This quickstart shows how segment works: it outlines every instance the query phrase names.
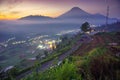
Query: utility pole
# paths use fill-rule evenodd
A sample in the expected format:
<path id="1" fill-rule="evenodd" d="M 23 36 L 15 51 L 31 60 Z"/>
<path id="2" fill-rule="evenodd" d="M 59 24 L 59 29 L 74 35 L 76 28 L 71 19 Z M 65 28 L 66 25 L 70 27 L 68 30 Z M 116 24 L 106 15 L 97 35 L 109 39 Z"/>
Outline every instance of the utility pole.
<path id="1" fill-rule="evenodd" d="M 107 7 L 106 19 L 106 26 L 105 30 L 107 30 L 108 26 L 108 22 L 109 14 L 109 4 Z"/>
<path id="2" fill-rule="evenodd" d="M 108 25 L 109 12 L 109 9 L 108 0 L 105 0 L 106 6 L 107 4 L 106 13 L 106 18 L 104 31 L 107 31 Z"/>

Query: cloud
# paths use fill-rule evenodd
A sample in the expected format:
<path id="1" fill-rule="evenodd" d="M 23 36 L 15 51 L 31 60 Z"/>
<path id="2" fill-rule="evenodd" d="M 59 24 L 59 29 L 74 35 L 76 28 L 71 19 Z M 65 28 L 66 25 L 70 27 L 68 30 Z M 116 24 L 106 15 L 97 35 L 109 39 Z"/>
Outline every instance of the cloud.
<path id="1" fill-rule="evenodd" d="M 4 14 L 0 13 L 0 20 L 5 18 L 8 17 Z"/>
<path id="2" fill-rule="evenodd" d="M 9 13 L 14 14 L 18 14 L 22 12 L 17 11 L 13 11 Z"/>
<path id="3" fill-rule="evenodd" d="M 5 6 L 7 9 L 4 10 L 9 10 L 14 8 L 24 1 L 25 0 L 0 0 L 0 4 L 1 6 Z"/>

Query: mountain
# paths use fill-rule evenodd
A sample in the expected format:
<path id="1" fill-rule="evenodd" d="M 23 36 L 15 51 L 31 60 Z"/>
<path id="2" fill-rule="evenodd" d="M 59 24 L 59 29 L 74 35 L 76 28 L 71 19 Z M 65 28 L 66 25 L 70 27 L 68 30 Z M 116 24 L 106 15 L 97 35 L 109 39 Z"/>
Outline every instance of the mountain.
<path id="1" fill-rule="evenodd" d="M 97 24 L 98 25 L 105 24 L 106 20 L 106 16 L 103 15 L 98 13 L 96 14 L 91 14 L 83 10 L 78 7 L 74 7 L 68 11 L 67 12 L 63 14 L 56 18 L 59 19 L 65 20 L 69 21 L 82 23 L 86 21 L 92 24 Z M 114 18 L 108 18 L 109 22 L 108 20 L 109 24 L 112 23 L 116 22 L 118 20 Z"/>
<path id="2" fill-rule="evenodd" d="M 49 20 L 53 19 L 53 18 L 45 16 L 34 15 L 30 15 L 30 16 L 23 17 L 18 20 Z"/>
<path id="3" fill-rule="evenodd" d="M 92 15 L 86 12 L 78 7 L 73 7 L 72 9 L 65 13 L 59 16 L 58 18 L 65 18 L 63 19 L 68 18 L 81 18 L 85 17 L 92 16 Z"/>
<path id="4" fill-rule="evenodd" d="M 92 19 L 90 18 L 94 19 L 94 18 L 98 19 L 102 19 L 105 18 L 103 19 L 107 18 L 105 16 L 98 13 L 96 14 L 91 14 L 83 10 L 78 7 L 73 7 L 72 9 L 67 12 L 63 14 L 58 17 L 60 19 Z"/>
<path id="5" fill-rule="evenodd" d="M 97 14 L 93 14 L 93 17 L 100 18 L 105 18 L 107 17 L 99 13 L 95 13 Z"/>
<path id="6" fill-rule="evenodd" d="M 64 23 L 71 23 L 71 22 L 75 24 L 77 24 L 75 23 L 81 24 L 86 21 L 92 24 L 97 24 L 98 25 L 105 24 L 106 20 L 105 22 L 106 18 L 107 17 L 98 13 L 96 14 L 91 14 L 83 10 L 78 7 L 73 7 L 73 8 L 61 15 L 55 18 L 53 18 L 45 16 L 41 16 L 35 15 L 36 16 L 32 15 L 28 16 L 18 19 L 21 20 L 31 20 L 46 21 L 50 21 L 50 19 L 53 23 L 58 22 L 63 24 Z M 109 21 L 107 22 L 112 23 L 117 21 L 117 19 L 113 18 L 109 18 Z"/>

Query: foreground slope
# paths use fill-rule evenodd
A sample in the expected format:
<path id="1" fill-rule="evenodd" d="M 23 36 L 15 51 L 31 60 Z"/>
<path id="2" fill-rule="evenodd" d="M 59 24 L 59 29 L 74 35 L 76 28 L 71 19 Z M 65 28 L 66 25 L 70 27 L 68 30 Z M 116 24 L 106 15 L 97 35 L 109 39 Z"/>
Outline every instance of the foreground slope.
<path id="1" fill-rule="evenodd" d="M 120 68 L 120 51 L 119 38 L 120 36 L 118 35 L 119 31 L 118 33 L 97 33 L 96 35 L 92 36 L 91 35 L 92 40 L 89 43 L 87 40 L 89 37 L 83 36 L 76 44 L 78 45 L 80 41 L 83 41 L 83 43 L 79 48 L 79 49 L 74 52 L 73 53 L 72 55 L 65 60 L 63 62 L 61 65 L 53 67 L 42 73 L 34 73 L 28 77 L 23 80 L 27 80 L 62 80 L 74 80 L 72 79 L 79 80 L 118 80 L 120 79 L 119 75 L 120 71 L 119 66 Z"/>

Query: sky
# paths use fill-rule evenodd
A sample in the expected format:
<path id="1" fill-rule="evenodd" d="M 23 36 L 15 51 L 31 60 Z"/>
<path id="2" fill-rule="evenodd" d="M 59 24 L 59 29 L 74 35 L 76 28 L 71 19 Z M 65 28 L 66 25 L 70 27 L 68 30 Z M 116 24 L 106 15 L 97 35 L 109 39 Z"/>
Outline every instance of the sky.
<path id="1" fill-rule="evenodd" d="M 105 15 L 106 15 L 106 8 L 108 4 L 110 6 L 110 10 L 109 13 L 110 13 L 109 17 L 113 18 L 117 18 L 120 19 L 120 0 L 0 0 L 0 20 L 11 20 L 16 19 L 30 15 L 41 15 L 45 16 L 56 17 L 64 13 L 74 7 L 78 7 L 92 14 L 99 13 Z"/>

